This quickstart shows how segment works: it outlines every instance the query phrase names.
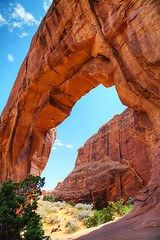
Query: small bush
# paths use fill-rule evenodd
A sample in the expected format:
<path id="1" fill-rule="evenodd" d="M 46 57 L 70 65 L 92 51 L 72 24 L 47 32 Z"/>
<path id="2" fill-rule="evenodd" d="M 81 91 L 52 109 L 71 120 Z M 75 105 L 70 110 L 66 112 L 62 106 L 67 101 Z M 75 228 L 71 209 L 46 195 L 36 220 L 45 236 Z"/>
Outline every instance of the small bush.
<path id="1" fill-rule="evenodd" d="M 88 210 L 88 211 L 93 209 L 93 204 L 87 204 L 79 203 L 75 205 L 75 209 L 76 208 L 80 210 Z"/>
<path id="2" fill-rule="evenodd" d="M 79 229 L 79 227 L 75 225 L 74 225 L 72 222 L 66 231 L 66 233 L 69 233 L 67 234 L 75 232 Z"/>
<path id="3" fill-rule="evenodd" d="M 114 214 L 118 214 L 119 216 L 123 216 L 127 214 L 132 210 L 133 206 L 133 205 L 128 206 L 124 205 L 124 201 L 125 201 L 122 197 L 120 200 L 114 203 L 115 202 L 108 202 L 109 206 L 113 209 L 114 213 Z"/>
<path id="4" fill-rule="evenodd" d="M 75 216 L 80 220 L 81 220 L 85 218 L 89 218 L 91 214 L 91 211 L 81 210 L 83 211 L 78 211 Z"/>
<path id="5" fill-rule="evenodd" d="M 104 203 L 101 197 L 99 196 L 98 196 L 95 203 L 95 208 L 98 210 L 102 210 L 104 207 Z"/>
<path id="6" fill-rule="evenodd" d="M 69 211 L 71 215 L 75 215 L 76 211 L 77 210 L 73 208 L 69 210 Z"/>
<path id="7" fill-rule="evenodd" d="M 51 209 L 51 210 L 53 213 L 57 213 L 59 211 L 58 208 L 53 206 Z"/>
<path id="8" fill-rule="evenodd" d="M 41 217 L 44 217 L 47 213 L 52 212 L 56 213 L 60 210 L 58 208 L 53 205 L 55 204 L 47 201 L 39 201 L 38 212 Z"/>
<path id="9" fill-rule="evenodd" d="M 98 225 L 98 218 L 96 214 L 93 214 L 95 215 L 87 219 L 83 219 L 83 221 L 84 225 L 88 228 L 94 227 Z"/>
<path id="10" fill-rule="evenodd" d="M 65 224 L 65 228 L 71 226 L 72 222 L 72 220 L 67 220 L 67 222 Z"/>
<path id="11" fill-rule="evenodd" d="M 115 202 L 108 202 L 109 205 L 114 211 L 116 213 L 120 216 L 124 216 L 124 205 L 123 205 L 125 200 L 122 198 L 120 200 L 114 203 Z"/>
<path id="12" fill-rule="evenodd" d="M 65 226 L 66 227 L 70 227 L 73 223 L 77 223 L 77 219 L 75 218 L 76 219 L 71 219 L 66 221 Z"/>
<path id="13" fill-rule="evenodd" d="M 128 202 L 127 200 L 128 206 L 133 205 L 134 205 L 135 201 L 135 197 L 129 197 Z"/>
<path id="14" fill-rule="evenodd" d="M 66 207 L 66 203 L 64 202 L 57 201 L 59 202 L 55 202 L 54 201 L 53 206 L 58 208 L 61 209 L 65 208 Z"/>
<path id="15" fill-rule="evenodd" d="M 73 207 L 75 206 L 75 205 L 74 201 L 70 201 L 66 203 L 70 205 Z"/>
<path id="16" fill-rule="evenodd" d="M 130 204 L 129 206 L 124 205 L 123 211 L 123 215 L 121 216 L 124 216 L 130 212 L 132 210 L 133 206 L 133 205 Z"/>
<path id="17" fill-rule="evenodd" d="M 52 195 L 47 195 L 49 196 L 46 195 L 44 196 L 43 197 L 43 201 L 55 202 L 53 201 L 55 201 L 55 197 Z"/>
<path id="18" fill-rule="evenodd" d="M 94 227 L 100 224 L 102 224 L 109 221 L 112 221 L 115 215 L 123 216 L 127 214 L 132 210 L 133 206 L 133 205 L 128 206 L 124 205 L 124 199 L 121 199 L 115 203 L 113 202 L 109 202 L 107 207 L 99 211 L 95 212 L 95 213 L 92 217 L 83 220 L 84 223 L 87 228 Z"/>
<path id="19" fill-rule="evenodd" d="M 83 221 L 85 225 L 87 228 L 94 227 L 100 224 L 102 224 L 106 222 L 112 221 L 114 213 L 113 209 L 112 209 L 108 206 L 102 210 L 95 212 L 95 214 L 91 217 L 87 219 L 84 219 Z"/>
<path id="20" fill-rule="evenodd" d="M 99 223 L 102 224 L 113 220 L 114 210 L 112 209 L 108 206 L 107 207 L 100 211 L 99 216 Z"/>
<path id="21" fill-rule="evenodd" d="M 59 216 L 54 215 L 52 216 L 51 216 L 47 218 L 45 218 L 45 223 L 52 224 L 59 223 L 60 221 L 58 217 Z"/>
<path id="22" fill-rule="evenodd" d="M 45 209 L 41 208 L 38 209 L 38 214 L 42 217 L 43 217 L 48 213 Z"/>

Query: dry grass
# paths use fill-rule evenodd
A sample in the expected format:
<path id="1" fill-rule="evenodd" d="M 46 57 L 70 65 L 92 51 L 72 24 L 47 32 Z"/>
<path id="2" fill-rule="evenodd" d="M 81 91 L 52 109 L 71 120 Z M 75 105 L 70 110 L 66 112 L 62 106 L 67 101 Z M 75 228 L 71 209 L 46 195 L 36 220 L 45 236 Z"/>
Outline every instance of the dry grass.
<path id="1" fill-rule="evenodd" d="M 83 220 L 79 219 L 76 214 L 79 210 L 69 205 L 65 204 L 63 204 L 63 209 L 62 206 L 56 206 L 57 209 L 58 207 L 58 211 L 55 211 L 55 204 L 53 203 L 41 201 L 39 201 L 39 205 L 38 212 L 42 217 L 43 227 L 46 236 L 50 236 L 58 239 L 58 236 L 61 236 L 65 234 L 72 233 L 76 231 L 80 231 L 81 230 L 86 229 L 86 228 L 83 223 Z M 60 227 L 60 229 L 55 232 L 51 233 L 52 229 L 58 225 L 61 221 L 63 218 L 63 221 Z M 91 214 L 92 216 L 92 212 L 91 210 Z M 53 208 L 53 212 L 52 210 Z"/>

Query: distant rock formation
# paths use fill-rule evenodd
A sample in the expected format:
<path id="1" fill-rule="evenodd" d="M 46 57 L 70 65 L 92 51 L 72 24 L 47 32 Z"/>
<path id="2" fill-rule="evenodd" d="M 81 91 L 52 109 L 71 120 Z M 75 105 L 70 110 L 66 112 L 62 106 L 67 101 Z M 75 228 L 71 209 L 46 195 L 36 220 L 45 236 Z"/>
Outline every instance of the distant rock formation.
<path id="1" fill-rule="evenodd" d="M 29 51 L 21 67 L 7 103 L 1 116 L 0 123 L 0 181 L 5 181 L 9 176 L 16 180 L 21 179 L 30 173 L 40 174 L 46 164 L 52 144 L 55 138 L 55 134 L 52 130 L 69 116 L 74 105 L 80 98 L 101 83 L 106 87 L 115 86 L 122 103 L 135 111 L 136 130 L 139 137 L 151 146 L 152 166 L 151 177 L 146 187 L 137 195 L 134 208 L 130 215 L 123 218 L 120 225 L 114 223 L 113 228 L 118 230 L 113 230 L 111 225 L 105 227 L 103 234 L 104 238 L 111 239 L 109 235 L 114 239 L 124 240 L 124 236 L 128 239 L 159 239 L 160 233 L 160 117 L 160 0 L 54 0 L 32 40 Z M 94 238 L 87 235 L 87 240 Z"/>
<path id="2" fill-rule="evenodd" d="M 85 143 L 83 147 L 79 149 L 74 169 L 62 183 L 57 185 L 56 189 L 49 193 L 54 195 L 57 200 L 66 201 L 73 200 L 75 203 L 80 202 L 90 203 L 95 202 L 97 197 L 101 196 L 105 203 L 109 201 L 118 201 L 121 197 L 126 200 L 130 197 L 135 196 L 142 187 L 146 186 L 151 176 L 151 161 L 150 148 L 138 138 L 135 132 L 134 110 L 128 109 L 119 115 L 117 115 L 111 120 L 100 128 L 98 132 L 94 135 Z"/>

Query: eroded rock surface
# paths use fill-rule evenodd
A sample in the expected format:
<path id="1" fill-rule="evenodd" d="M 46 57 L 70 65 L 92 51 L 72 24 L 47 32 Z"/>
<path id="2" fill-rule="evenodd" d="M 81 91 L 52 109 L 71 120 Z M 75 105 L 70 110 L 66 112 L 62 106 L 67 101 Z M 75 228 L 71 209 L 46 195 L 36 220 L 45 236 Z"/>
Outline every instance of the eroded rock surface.
<path id="1" fill-rule="evenodd" d="M 39 153 L 38 146 L 32 152 L 32 137 L 35 133 L 41 143 L 45 140 L 45 136 L 53 135 L 49 131 L 68 117 L 74 104 L 85 94 L 100 83 L 107 87 L 115 85 L 122 103 L 137 111 L 136 117 L 137 125 L 137 134 L 151 146 L 152 164 L 152 175 L 147 187 L 138 194 L 134 210 L 130 215 L 134 224 L 124 219 L 124 224 L 128 223 L 128 230 L 124 229 L 122 238 L 117 232 L 118 239 L 123 239 L 126 231 L 134 232 L 134 240 L 138 231 L 140 221 L 142 229 L 152 232 L 150 239 L 159 239 L 158 232 L 160 228 L 160 139 L 160 13 L 160 4 L 159 0 L 83 0 L 54 0 L 48 12 L 42 21 L 38 30 L 33 38 L 29 51 L 21 67 L 6 106 L 1 116 L 0 133 L 0 145 L 1 181 L 10 176 L 19 179 L 32 172 L 35 160 L 42 163 L 41 171 L 45 164 L 35 153 Z M 48 145 L 49 150 L 54 137 L 51 137 Z M 107 237 L 107 227 L 105 233 Z"/>
<path id="2" fill-rule="evenodd" d="M 134 196 L 145 186 L 146 186 L 150 178 L 151 170 L 151 163 L 150 148 L 138 138 L 135 132 L 134 110 L 127 109 L 121 114 L 116 116 L 111 120 L 100 128 L 98 132 L 94 135 L 85 143 L 83 147 L 79 149 L 74 169 L 64 181 L 56 187 L 54 191 L 50 191 L 46 194 L 50 193 L 55 196 L 56 200 L 67 201 L 73 200 L 75 203 L 82 202 L 88 203 L 95 202 L 97 197 L 101 196 L 105 203 L 109 201 L 118 201 L 121 197 L 126 200 L 130 197 Z"/>

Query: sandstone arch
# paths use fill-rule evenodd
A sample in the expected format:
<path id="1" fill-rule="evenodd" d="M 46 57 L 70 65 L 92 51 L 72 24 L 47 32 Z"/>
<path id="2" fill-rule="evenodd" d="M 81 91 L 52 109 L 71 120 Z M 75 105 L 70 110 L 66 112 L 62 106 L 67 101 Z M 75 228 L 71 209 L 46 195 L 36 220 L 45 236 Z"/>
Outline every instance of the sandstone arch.
<path id="1" fill-rule="evenodd" d="M 81 0 L 54 0 L 48 12 L 42 21 L 38 30 L 32 40 L 30 49 L 21 67 L 6 106 L 1 116 L 0 139 L 1 181 L 10 176 L 17 180 L 23 178 L 29 173 L 40 174 L 47 162 L 52 143 L 55 138 L 56 132 L 54 128 L 69 116 L 72 108 L 78 99 L 100 83 L 107 87 L 115 85 L 122 103 L 135 110 L 135 120 L 139 136 L 151 145 L 153 162 L 152 177 L 147 187 L 137 197 L 137 202 L 131 217 L 141 215 L 135 218 L 135 222 L 143 222 L 143 227 L 138 226 L 140 230 L 152 228 L 152 239 L 158 239 L 160 229 L 159 214 L 160 186 L 160 102 L 160 84 L 159 80 L 160 68 L 160 5 L 158 0 L 133 1 Z M 134 225 L 132 220 L 129 220 L 130 226 Z M 139 235 L 134 234 L 133 240 Z"/>

